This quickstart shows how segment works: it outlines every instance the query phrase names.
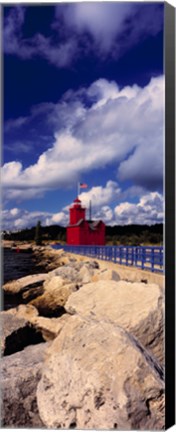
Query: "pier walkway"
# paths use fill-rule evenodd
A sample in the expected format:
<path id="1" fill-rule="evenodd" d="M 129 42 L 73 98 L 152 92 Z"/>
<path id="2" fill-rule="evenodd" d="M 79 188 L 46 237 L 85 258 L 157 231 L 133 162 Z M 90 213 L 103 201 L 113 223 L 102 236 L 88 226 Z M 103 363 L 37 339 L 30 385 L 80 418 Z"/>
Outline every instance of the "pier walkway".
<path id="1" fill-rule="evenodd" d="M 57 244 L 51 246 L 55 249 L 64 249 L 65 252 L 77 254 L 101 260 L 110 261 L 124 266 L 131 267 L 135 267 L 152 272 L 160 273 L 164 273 L 163 254 L 163 246 L 80 246 L 63 245 Z"/>

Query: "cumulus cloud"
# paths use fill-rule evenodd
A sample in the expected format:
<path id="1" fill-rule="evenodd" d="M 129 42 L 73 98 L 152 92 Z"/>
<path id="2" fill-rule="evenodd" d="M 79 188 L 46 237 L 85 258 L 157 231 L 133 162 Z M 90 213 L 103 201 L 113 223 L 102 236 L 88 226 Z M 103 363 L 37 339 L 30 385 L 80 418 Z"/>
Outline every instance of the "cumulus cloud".
<path id="1" fill-rule="evenodd" d="M 136 204 L 132 203 L 129 201 L 121 202 L 117 205 L 114 205 L 118 202 L 119 190 L 118 185 L 109 180 L 104 188 L 100 187 L 100 186 L 96 188 L 96 200 L 92 202 L 92 218 L 95 220 L 103 220 L 106 225 L 111 225 L 146 224 L 151 225 L 155 223 L 162 223 L 164 215 L 164 207 L 162 195 L 157 192 L 153 192 L 142 196 Z M 28 227 L 35 226 L 39 219 L 44 227 L 45 226 L 56 224 L 63 226 L 67 226 L 69 219 L 68 210 L 71 204 L 63 208 L 60 212 L 56 213 L 37 211 L 30 212 L 26 210 L 17 208 L 16 207 L 9 210 L 4 210 L 2 216 L 2 230 L 19 230 Z M 87 218 L 89 218 L 88 210 L 89 208 L 89 198 L 95 196 L 95 188 L 92 188 L 87 195 L 81 194 L 80 196 L 82 203 L 87 209 Z M 112 195 L 112 191 L 114 191 L 116 198 Z"/>
<path id="2" fill-rule="evenodd" d="M 39 199 L 43 197 L 47 189 L 34 187 L 32 188 L 28 188 L 20 186 L 20 188 L 13 188 L 13 185 L 6 190 L 6 188 L 3 188 L 2 193 L 3 198 L 4 202 L 15 201 L 19 203 L 20 202 L 32 199 L 33 198 L 37 198 Z"/>
<path id="3" fill-rule="evenodd" d="M 67 226 L 69 219 L 69 208 L 73 203 L 69 203 L 68 205 L 56 213 L 35 211 L 31 212 L 16 207 L 9 210 L 4 210 L 3 212 L 2 225 L 4 230 L 19 230 L 24 228 L 29 227 L 35 226 L 39 219 L 44 227 L 45 226 L 56 224 L 63 226 Z M 83 204 L 87 210 L 87 218 L 89 218 L 89 205 L 90 199 L 92 202 L 92 216 L 94 220 L 102 219 L 105 223 L 109 224 L 113 223 L 114 217 L 114 213 L 110 206 L 116 204 L 120 193 L 120 189 L 117 183 L 109 179 L 104 187 L 100 186 L 95 187 L 91 188 L 88 192 L 83 193 L 79 196 Z"/>
<path id="4" fill-rule="evenodd" d="M 114 225 L 115 223 L 114 218 L 114 214 L 113 209 L 109 206 L 105 205 L 100 208 L 94 213 L 93 212 L 92 219 L 95 220 L 101 220 L 107 225 Z"/>
<path id="5" fill-rule="evenodd" d="M 138 199 L 137 203 L 131 202 L 131 198 L 136 195 L 137 191 L 139 192 L 139 188 L 138 187 L 136 193 L 133 187 L 123 192 L 119 187 L 118 183 L 113 181 L 109 180 L 104 188 L 100 186 L 92 188 L 90 191 L 80 194 L 80 199 L 87 209 L 89 208 L 89 203 L 91 200 L 93 216 L 93 219 L 97 220 L 102 219 L 107 224 L 111 225 L 142 224 L 146 224 L 150 225 L 156 223 L 162 223 L 164 216 L 164 210 L 163 195 L 157 192 L 146 193 L 141 187 L 140 191 L 141 196 Z M 129 201 L 123 201 L 126 196 Z M 116 203 L 120 202 L 120 204 Z"/>
<path id="6" fill-rule="evenodd" d="M 42 226 L 47 226 L 57 224 L 65 227 L 68 223 L 68 212 L 63 212 L 63 211 L 53 214 L 49 212 L 35 211 L 28 211 L 24 209 L 14 208 L 8 210 L 4 210 L 2 213 L 2 230 L 8 230 L 15 231 L 36 226 L 37 223 L 40 219 Z"/>
<path id="7" fill-rule="evenodd" d="M 110 180 L 106 183 L 105 187 L 99 186 L 92 187 L 89 191 L 81 193 L 79 196 L 83 204 L 88 207 L 89 206 L 89 202 L 91 201 L 93 206 L 96 210 L 107 204 L 117 202 L 118 199 L 120 194 L 121 190 L 118 185 L 115 181 Z"/>
<path id="8" fill-rule="evenodd" d="M 23 36 L 23 26 L 25 22 L 25 8 L 21 6 L 16 6 L 11 9 L 4 21 L 4 49 L 7 54 L 14 54 L 23 59 L 28 59 L 38 56 L 42 57 L 59 68 L 68 66 L 81 55 L 83 56 L 93 51 L 98 55 L 102 57 L 113 56 L 117 58 L 122 55 L 132 46 L 149 35 L 155 36 L 162 29 L 163 23 L 163 9 L 162 5 L 151 4 L 121 3 L 91 2 L 84 3 L 80 2 L 71 4 L 60 4 L 56 6 L 55 20 L 51 24 L 51 36 L 47 37 L 39 32 L 28 39 Z"/>
<path id="9" fill-rule="evenodd" d="M 72 203 L 70 203 L 65 207 L 61 211 L 56 213 L 46 212 L 31 212 L 14 207 L 10 210 L 3 210 L 3 229 L 23 229 L 23 228 L 35 226 L 39 219 L 44 226 L 55 224 L 63 226 L 67 226 L 69 219 L 69 214 L 68 210 Z M 99 219 L 103 219 L 105 223 L 110 223 L 113 218 L 113 211 L 108 204 L 113 204 L 117 202 L 120 191 L 120 189 L 117 183 L 110 180 L 106 183 L 105 187 L 99 186 L 91 188 L 88 192 L 80 194 L 80 198 L 83 204 L 87 209 L 87 217 L 89 217 L 88 213 L 90 198 L 92 202 L 92 209 L 93 215 L 92 215 L 95 220 Z M 13 198 L 18 198 L 14 196 Z"/>
<path id="10" fill-rule="evenodd" d="M 139 202 L 136 204 L 128 202 L 124 202 L 116 206 L 114 210 L 116 223 L 120 225 L 133 224 L 142 224 L 140 225 L 146 224 L 150 225 L 156 223 L 162 223 L 164 216 L 164 211 L 163 196 L 157 192 L 152 192 L 140 198 Z"/>
<path id="11" fill-rule="evenodd" d="M 81 89 L 77 92 L 68 92 L 57 105 L 49 104 L 36 107 L 28 120 L 29 124 L 40 113 L 41 124 L 48 123 L 53 131 L 54 139 L 53 145 L 41 154 L 34 164 L 24 169 L 21 162 L 15 161 L 4 164 L 2 171 L 2 180 L 6 193 L 7 198 L 14 194 L 25 196 L 38 196 L 47 190 L 68 186 L 79 180 L 82 173 L 88 173 L 94 169 L 101 169 L 112 164 L 117 167 L 117 177 L 121 180 L 129 180 L 136 185 L 152 191 L 162 187 L 163 175 L 163 135 L 164 113 L 164 77 L 152 78 L 147 87 L 141 88 L 136 85 L 120 89 L 116 83 L 101 79 L 92 84 L 88 89 Z M 61 117 L 62 123 L 57 123 L 56 119 Z M 85 98 L 91 102 L 90 104 L 84 103 Z"/>
<path id="12" fill-rule="evenodd" d="M 103 220 L 107 224 L 113 224 L 114 214 L 111 205 L 112 207 L 117 203 L 121 196 L 121 190 L 117 182 L 109 180 L 104 187 L 99 185 L 93 187 L 89 190 L 85 192 L 80 193 L 79 197 L 81 201 L 83 206 L 85 206 L 86 210 L 87 218 L 89 218 L 89 210 L 91 204 L 91 217 L 95 220 Z M 68 206 L 63 210 L 68 210 L 69 206 Z"/>

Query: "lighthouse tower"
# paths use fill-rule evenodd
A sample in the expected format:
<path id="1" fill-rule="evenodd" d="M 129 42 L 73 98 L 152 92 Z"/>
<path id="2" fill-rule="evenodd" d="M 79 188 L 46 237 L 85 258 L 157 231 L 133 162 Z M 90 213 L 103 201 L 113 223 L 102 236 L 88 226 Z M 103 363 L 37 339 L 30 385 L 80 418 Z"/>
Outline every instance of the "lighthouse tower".
<path id="1" fill-rule="evenodd" d="M 73 205 L 69 208 L 70 217 L 69 224 L 67 227 L 67 245 L 105 245 L 105 224 L 101 221 L 87 221 L 85 216 L 86 210 L 82 205 L 78 197 L 74 200 Z"/>
<path id="2" fill-rule="evenodd" d="M 74 225 L 78 223 L 81 220 L 85 220 L 85 207 L 84 209 L 81 205 L 81 200 L 80 202 L 79 198 L 76 198 L 72 207 L 71 206 L 69 210 L 70 214 L 70 225 Z"/>

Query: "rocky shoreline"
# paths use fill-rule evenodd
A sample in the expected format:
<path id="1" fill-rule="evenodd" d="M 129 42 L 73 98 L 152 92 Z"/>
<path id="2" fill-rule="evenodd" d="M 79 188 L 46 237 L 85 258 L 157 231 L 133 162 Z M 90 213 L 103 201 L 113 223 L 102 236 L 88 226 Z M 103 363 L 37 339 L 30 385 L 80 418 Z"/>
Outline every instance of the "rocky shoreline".
<path id="1" fill-rule="evenodd" d="M 163 289 L 159 284 L 127 278 L 123 279 L 119 272 L 106 263 L 102 265 L 98 261 L 68 254 L 61 250 L 53 250 L 50 246 L 40 247 L 32 246 L 32 253 L 35 264 L 35 272 L 5 283 L 3 287 L 4 294 L 15 298 L 17 306 L 1 312 L 2 392 L 2 427 L 34 427 L 77 429 L 142 429 L 164 429 L 165 424 L 164 393 L 163 324 L 164 308 Z"/>
<path id="2" fill-rule="evenodd" d="M 59 265 L 59 261 L 57 256 L 49 246 L 42 247 L 38 247 L 33 244 L 24 244 L 19 242 L 15 243 L 11 241 L 5 241 L 3 247 L 2 259 L 3 267 L 3 273 L 2 278 L 4 285 L 8 282 L 16 280 L 25 276 L 29 276 L 32 274 L 48 273 L 47 272 L 53 269 Z M 25 300 L 11 292 L 3 291 L 2 294 L 2 309 L 8 310 L 9 308 L 14 307 L 21 303 L 23 304 L 26 303 Z"/>

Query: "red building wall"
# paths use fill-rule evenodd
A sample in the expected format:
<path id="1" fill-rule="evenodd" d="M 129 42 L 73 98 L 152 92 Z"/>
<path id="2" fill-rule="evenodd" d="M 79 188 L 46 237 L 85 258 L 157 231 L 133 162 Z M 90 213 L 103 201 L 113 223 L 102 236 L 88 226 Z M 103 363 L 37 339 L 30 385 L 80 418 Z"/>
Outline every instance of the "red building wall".
<path id="1" fill-rule="evenodd" d="M 82 226 L 68 226 L 67 229 L 67 244 L 74 245 L 105 245 L 105 225 L 101 222 L 96 229 L 97 230 L 92 230 L 89 226 L 88 222 L 84 221 L 81 225 Z"/>
<path id="2" fill-rule="evenodd" d="M 105 245 L 105 224 L 101 221 L 95 225 L 91 229 L 92 222 L 90 225 L 85 219 L 85 209 L 81 205 L 81 201 L 77 198 L 74 202 L 74 206 L 70 208 L 70 222 L 67 228 L 67 244 L 74 245 Z"/>
<path id="3" fill-rule="evenodd" d="M 74 245 L 79 245 L 80 243 L 80 228 L 78 227 L 67 227 L 67 244 Z"/>
<path id="4" fill-rule="evenodd" d="M 74 200 L 74 205 L 69 209 L 70 215 L 70 225 L 73 225 L 80 221 L 81 219 L 85 220 L 85 207 L 84 209 L 81 205 L 81 202 L 78 198 Z"/>
<path id="5" fill-rule="evenodd" d="M 105 245 L 105 226 L 103 222 L 100 222 L 96 228 L 97 229 L 93 230 L 89 227 L 88 232 L 88 243 L 86 244 L 95 245 Z"/>

